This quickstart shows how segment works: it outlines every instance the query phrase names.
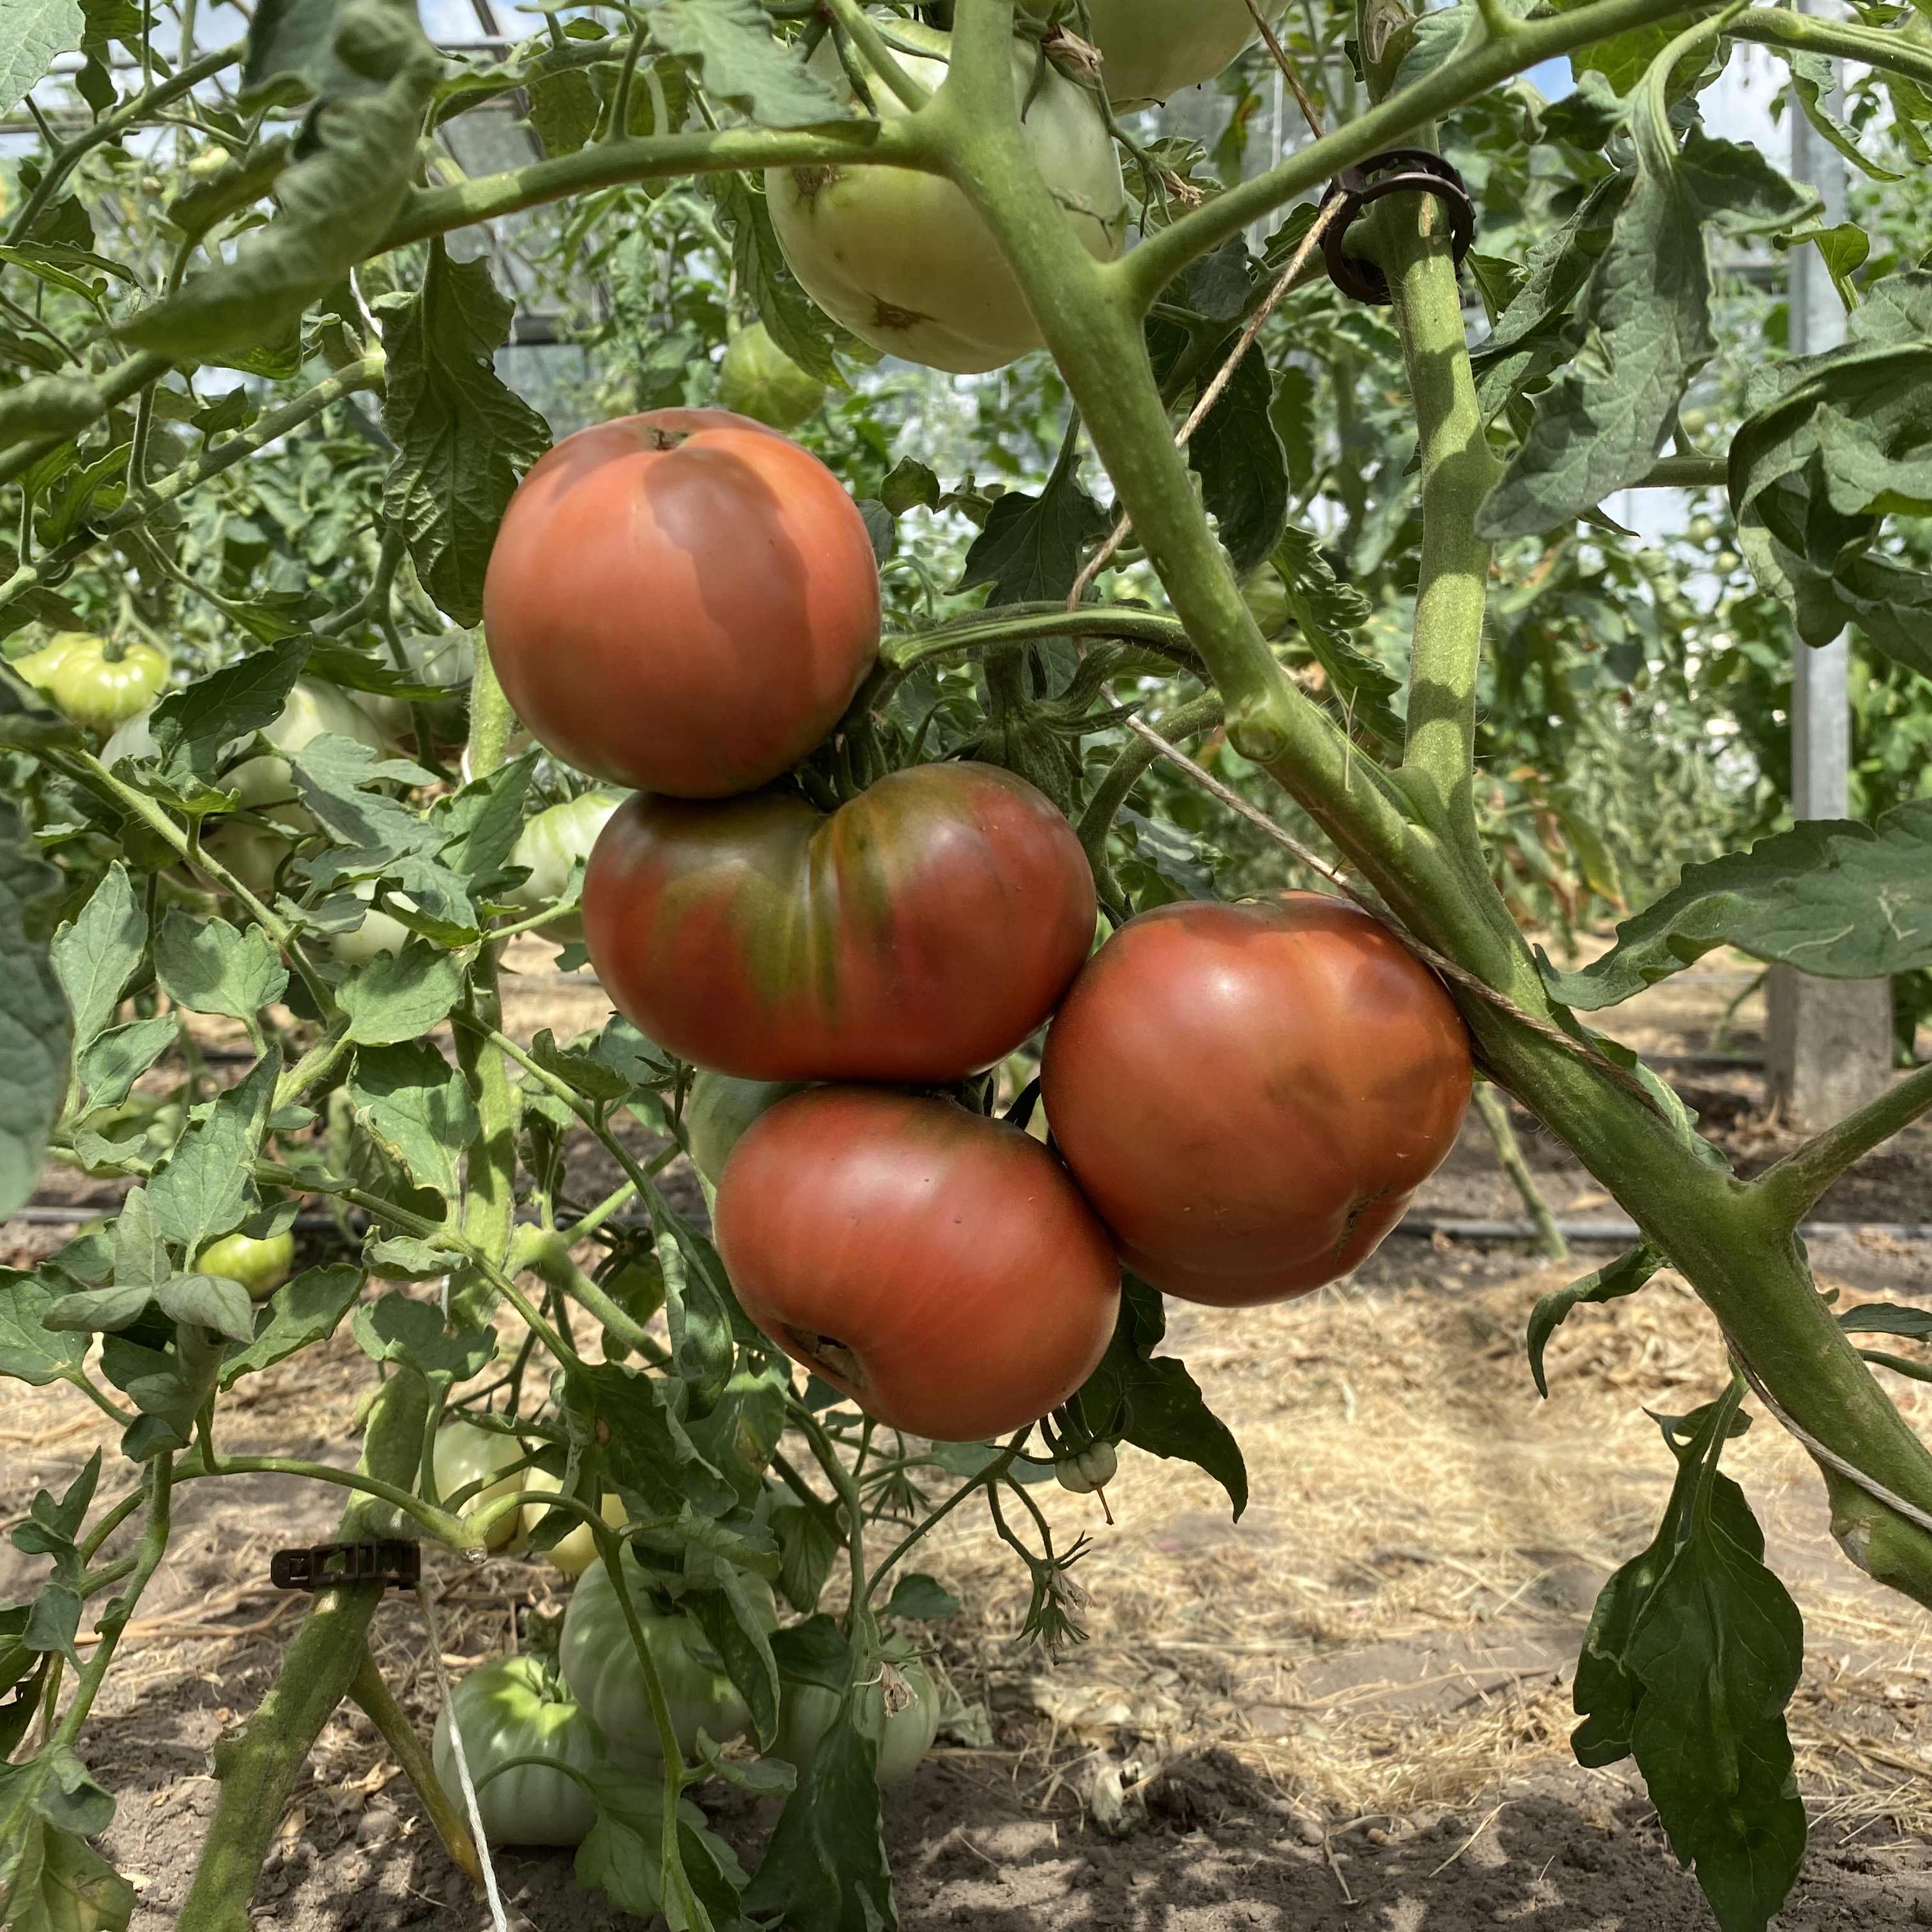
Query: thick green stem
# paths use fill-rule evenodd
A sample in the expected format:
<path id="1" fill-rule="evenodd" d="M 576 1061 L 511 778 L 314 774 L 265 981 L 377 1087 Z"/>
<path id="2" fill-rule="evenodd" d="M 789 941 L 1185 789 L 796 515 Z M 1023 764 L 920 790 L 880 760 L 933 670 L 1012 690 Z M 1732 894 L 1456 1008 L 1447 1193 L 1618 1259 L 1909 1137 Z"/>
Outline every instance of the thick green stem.
<path id="1" fill-rule="evenodd" d="M 1889 1087 L 1887 1091 L 1788 1156 L 1759 1178 L 1753 1192 L 1769 1225 L 1781 1234 L 1795 1229 L 1834 1183 L 1858 1161 L 1932 1109 L 1932 1064 Z"/>
<path id="2" fill-rule="evenodd" d="M 1516 26 L 1504 38 L 1486 38 L 1366 112 L 1148 238 L 1112 273 L 1126 284 L 1136 314 L 1144 310 L 1184 268 L 1302 194 L 1530 68 L 1616 35 L 1700 10 L 1684 0 L 1597 0 L 1595 4 Z"/>
<path id="3" fill-rule="evenodd" d="M 387 252 L 404 244 L 572 196 L 632 182 L 710 172 L 866 163 L 930 171 L 933 166 L 922 136 L 908 117 L 881 124 L 866 122 L 809 130 L 732 128 L 597 142 L 556 159 L 468 181 L 453 188 L 415 191 L 376 252 Z"/>
<path id="4" fill-rule="evenodd" d="M 451 1802 L 435 1772 L 434 1763 L 410 1722 L 394 1699 L 374 1660 L 365 1649 L 348 1694 L 376 1726 L 416 1792 L 442 1844 L 454 1863 L 475 1882 L 482 1882 L 482 1869 L 476 1847 L 465 1817 Z"/>
<path id="5" fill-rule="evenodd" d="M 1908 40 L 1900 29 L 1873 28 L 1774 8 L 1751 8 L 1728 23 L 1724 31 L 1731 37 L 1800 52 L 1808 52 L 1876 67 L 1907 77 L 1924 87 L 1932 88 L 1932 48 Z"/>
<path id="6" fill-rule="evenodd" d="M 321 1592 L 287 1653 L 276 1684 L 239 1736 L 218 1745 L 213 1760 L 221 1792 L 196 1873 L 178 1924 L 178 1932 L 251 1932 L 250 1905 L 265 1857 L 300 1771 L 322 1729 L 356 1680 L 364 1657 L 367 1629 L 384 1592 L 381 1584 L 364 1584 Z M 428 1384 L 406 1370 L 385 1382 L 369 1418 L 362 1467 L 365 1473 L 392 1485 L 406 1486 L 414 1477 L 429 1400 Z M 358 1494 L 344 1512 L 338 1533 L 343 1540 L 384 1537 L 396 1533 L 397 1512 L 376 1498 Z"/>
<path id="7" fill-rule="evenodd" d="M 1372 248 L 1388 278 L 1408 370 L 1419 440 L 1424 535 L 1414 610 L 1403 783 L 1428 823 L 1479 871 L 1483 871 L 1472 794 L 1477 686 L 1492 546 L 1476 536 L 1476 513 L 1502 470 L 1488 444 L 1472 374 L 1447 224 L 1438 202 L 1417 196 L 1384 203 Z"/>

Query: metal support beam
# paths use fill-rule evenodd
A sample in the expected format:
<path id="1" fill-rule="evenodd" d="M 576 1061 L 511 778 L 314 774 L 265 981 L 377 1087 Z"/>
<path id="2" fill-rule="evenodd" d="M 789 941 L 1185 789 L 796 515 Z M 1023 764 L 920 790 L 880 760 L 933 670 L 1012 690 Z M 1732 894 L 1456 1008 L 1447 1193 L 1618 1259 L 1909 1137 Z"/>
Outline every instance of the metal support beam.
<path id="1" fill-rule="evenodd" d="M 1891 987 L 1888 982 L 1826 981 L 1779 968 L 1769 980 L 1768 1059 L 1774 1090 L 1790 1117 L 1802 1124 L 1822 1126 L 1842 1117 L 1882 1091 L 1892 1075 Z M 1791 716 L 1794 815 L 1799 819 L 1842 819 L 1848 814 L 1851 725 L 1848 687 L 1849 645 L 1844 637 L 1816 650 L 1795 643 Z M 1790 261 L 1789 347 L 1793 356 L 1817 353 L 1840 345 L 1846 332 L 1844 309 L 1817 249 L 1806 245 L 1794 251 Z M 1794 104 L 1790 111 L 1792 178 L 1820 192 L 1827 225 L 1844 219 L 1847 173 L 1843 158 L 1816 133 Z M 1806 11 L 1835 13 L 1827 0 L 1800 0 Z"/>

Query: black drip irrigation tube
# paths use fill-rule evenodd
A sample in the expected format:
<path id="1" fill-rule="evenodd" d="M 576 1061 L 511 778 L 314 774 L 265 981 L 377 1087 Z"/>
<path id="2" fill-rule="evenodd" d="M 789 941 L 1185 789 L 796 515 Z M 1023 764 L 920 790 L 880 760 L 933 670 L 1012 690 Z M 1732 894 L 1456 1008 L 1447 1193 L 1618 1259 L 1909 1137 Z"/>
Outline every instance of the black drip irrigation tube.
<path id="1" fill-rule="evenodd" d="M 1424 1239 L 1443 1238 L 1474 1242 L 1538 1242 L 1543 1232 L 1529 1220 L 1412 1214 L 1393 1230 L 1395 1237 Z M 1807 1241 L 1878 1238 L 1905 1241 L 1932 1241 L 1932 1222 L 1811 1222 L 1803 1224 L 1798 1232 Z M 77 1226 L 94 1219 L 111 1217 L 119 1208 L 118 1200 L 68 1206 L 29 1204 L 16 1210 L 9 1219 L 12 1222 L 52 1227 Z M 1581 1245 L 1633 1246 L 1641 1237 L 1635 1222 L 1613 1217 L 1585 1220 L 1557 1220 L 1556 1226 L 1567 1240 Z M 342 1226 L 333 1215 L 306 1210 L 296 1216 L 294 1228 L 308 1232 L 334 1232 Z M 648 1232 L 647 1219 L 617 1216 L 606 1225 Z M 366 1226 L 366 1216 L 358 1209 L 346 1216 L 352 1228 Z"/>

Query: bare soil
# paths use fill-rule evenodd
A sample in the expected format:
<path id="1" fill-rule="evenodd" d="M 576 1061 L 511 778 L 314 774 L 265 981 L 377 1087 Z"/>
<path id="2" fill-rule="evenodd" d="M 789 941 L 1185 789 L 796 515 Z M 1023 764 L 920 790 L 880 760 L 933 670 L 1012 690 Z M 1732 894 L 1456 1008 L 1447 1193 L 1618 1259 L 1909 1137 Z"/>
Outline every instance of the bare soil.
<path id="1" fill-rule="evenodd" d="M 1636 1300 L 1575 1316 L 1550 1348 L 1551 1401 L 1538 1401 L 1521 1356 L 1522 1324 L 1536 1297 L 1600 1259 L 1546 1264 L 1515 1247 L 1395 1240 L 1347 1286 L 1293 1306 L 1229 1316 L 1175 1307 L 1169 1341 L 1244 1445 L 1255 1500 L 1238 1523 L 1219 1488 L 1192 1469 L 1129 1453 L 1106 1521 L 1091 1500 L 1036 1490 L 1060 1538 L 1087 1532 L 1090 1642 L 1057 1661 L 1014 1644 L 1028 1592 L 984 1519 L 949 1520 L 921 1560 L 967 1606 L 924 1634 L 962 1705 L 986 1708 L 980 1742 L 944 1746 L 886 1808 L 903 1926 L 1001 1932 L 1229 1932 L 1249 1927 L 1378 1932 L 1676 1932 L 1711 1924 L 1692 1878 L 1677 1869 L 1630 1766 L 1586 1773 L 1567 1750 L 1573 1660 L 1601 1581 L 1649 1539 L 1668 1487 L 1670 1461 L 1646 1409 L 1681 1413 L 1721 1385 L 1723 1352 L 1699 1303 L 1667 1274 Z M 1932 1618 L 1869 1582 L 1837 1554 L 1808 1459 L 1762 1417 L 1726 1462 L 1747 1490 L 1808 1624 L 1808 1660 L 1790 1722 L 1814 1834 L 1804 1875 L 1780 1924 L 1796 1932 L 1932 1925 Z M 302 1604 L 268 1588 L 270 1551 L 330 1534 L 340 1499 L 317 1484 L 253 1476 L 180 1492 L 176 1533 L 85 1744 L 120 1810 L 103 1846 L 138 1886 L 137 1932 L 174 1924 L 215 1801 L 206 1753 L 268 1689 Z M 352 1710 L 332 1722 L 282 1824 L 254 1917 L 295 1932 L 488 1924 L 484 1906 L 448 1863 L 369 1725 Z M 242 1387 L 225 1420 L 232 1448 L 346 1462 L 368 1364 L 344 1336 Z M 440 1651 L 453 1669 L 502 1652 L 565 1587 L 544 1565 L 500 1558 L 476 1572 L 434 1558 Z M 0 1426 L 0 1527 L 19 1521 L 38 1486 L 60 1487 L 112 1430 L 71 1393 L 10 1385 Z M 1922 1132 L 1857 1171 L 1820 1212 L 1833 1221 L 1916 1222 L 1932 1208 L 1932 1136 Z M 568 1855 L 501 1854 L 498 1864 L 512 1924 L 566 1932 L 626 1923 L 571 1880 Z M 1796 1140 L 1766 1108 L 1756 1076 L 1696 1069 L 1676 1077 L 1714 1138 L 1754 1167 Z M 1738 981 L 1686 974 L 1618 1015 L 1621 1028 L 1652 1052 L 1701 1054 Z M 1820 1279 L 1858 1298 L 1932 1294 L 1932 1245 L 1867 1235 L 1819 1246 Z M 382 1670 L 426 1733 L 438 1696 L 427 1633 L 414 1600 L 394 1597 L 379 1612 L 374 1641 Z M 1476 1124 L 1422 1203 L 1446 1215 L 1515 1217 L 1517 1200 Z M 592 984 L 560 988 L 537 961 L 513 994 L 512 1029 L 597 1024 L 604 1010 Z M 1612 1211 L 1590 1178 L 1520 1118 L 1527 1151 L 1556 1210 L 1588 1219 Z M 718 1827 L 753 1855 L 770 1814 L 734 1793 L 705 1796 Z M 32 1587 L 42 1566 L 0 1547 L 0 1598 Z M 16 1226 L 0 1234 L 11 1259 L 56 1245 L 62 1233 Z M 1893 1392 L 1922 1428 L 1932 1426 L 1932 1390 L 1898 1382 Z M 1748 1053 L 1759 1016 L 1748 1004 L 1729 1042 Z"/>

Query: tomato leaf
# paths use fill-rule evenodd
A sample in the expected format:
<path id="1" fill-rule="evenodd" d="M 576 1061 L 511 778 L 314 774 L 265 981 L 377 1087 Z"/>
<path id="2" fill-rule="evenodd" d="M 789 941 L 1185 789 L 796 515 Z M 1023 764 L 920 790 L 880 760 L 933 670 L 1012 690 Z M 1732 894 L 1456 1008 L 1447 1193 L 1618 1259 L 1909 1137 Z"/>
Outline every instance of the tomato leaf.
<path id="1" fill-rule="evenodd" d="M 247 1346 L 228 1355 L 220 1371 L 220 1385 L 225 1390 L 246 1374 L 268 1368 L 332 1335 L 361 1293 L 363 1281 L 362 1270 L 351 1265 L 340 1264 L 304 1270 L 278 1290 L 266 1306 L 262 1324 Z"/>
<path id="2" fill-rule="evenodd" d="M 602 1766 L 592 1780 L 598 1819 L 577 1853 L 574 1870 L 580 1883 L 604 1892 L 619 1910 L 646 1920 L 680 1910 L 664 1898 L 662 1882 L 664 1790 L 661 1775 Z M 739 1922 L 739 1894 L 746 1877 L 729 1846 L 708 1829 L 703 1813 L 688 1800 L 678 1801 L 676 1846 L 687 1880 L 721 1928 Z"/>
<path id="3" fill-rule="evenodd" d="M 84 1049 L 109 1024 L 146 950 L 147 917 L 137 902 L 126 866 L 117 859 L 73 921 L 62 926 L 52 939 L 51 963 L 73 1017 L 72 1037 L 75 1052 Z M 46 876 L 38 868 L 26 875 L 31 881 Z"/>
<path id="4" fill-rule="evenodd" d="M 1105 536 L 1111 527 L 1109 518 L 1079 484 L 1077 466 L 1066 452 L 1040 494 L 1012 491 L 996 500 L 968 550 L 956 590 L 962 592 L 982 584 L 990 585 L 987 606 L 1039 601 L 1063 602 L 1078 578 L 1087 546 Z"/>
<path id="5" fill-rule="evenodd" d="M 850 118 L 853 111 L 790 46 L 774 40 L 769 14 L 754 0 L 660 0 L 650 16 L 652 38 L 664 50 L 700 64 L 706 94 L 731 104 L 764 127 L 784 128 L 821 124 Z"/>
<path id="6" fill-rule="evenodd" d="M 50 68 L 56 57 L 80 48 L 86 26 L 77 0 L 10 0 L 0 23 L 0 113 L 10 114 Z"/>
<path id="7" fill-rule="evenodd" d="M 737 1506 L 737 1492 L 702 1456 L 670 1406 L 670 1391 L 682 1395 L 682 1385 L 610 1363 L 562 1370 L 560 1378 L 573 1434 L 598 1436 L 600 1422 L 608 1432 L 605 1474 L 637 1520 L 676 1517 L 686 1504 L 699 1514 L 716 1517 L 727 1515 Z"/>
<path id="8" fill-rule="evenodd" d="M 871 1932 L 896 1932 L 898 1923 L 890 1865 L 884 1844 L 876 1771 L 877 1745 L 852 1724 L 850 1710 L 842 1709 L 821 1738 L 774 1828 L 760 1866 L 744 1894 L 746 1912 L 781 1918 L 788 1932 L 844 1932 L 862 1926 Z"/>
<path id="9" fill-rule="evenodd" d="M 723 1269 L 708 1244 L 701 1244 L 713 1260 L 711 1267 L 687 1267 L 683 1243 L 668 1228 L 658 1237 L 656 1251 L 665 1286 L 665 1307 L 674 1365 L 687 1390 L 687 1417 L 697 1420 L 709 1415 L 722 1396 L 733 1373 L 736 1351 L 730 1312 L 722 1288 Z"/>
<path id="10" fill-rule="evenodd" d="M 476 1106 L 464 1077 L 427 1040 L 415 1039 L 391 1045 L 358 1046 L 347 1090 L 358 1119 L 416 1184 L 453 1202 L 458 1196 L 461 1158 L 478 1130 Z"/>
<path id="11" fill-rule="evenodd" d="M 770 1522 L 779 1540 L 781 1557 L 778 1587 L 786 1601 L 795 1610 L 807 1615 L 814 1611 L 832 1568 L 844 1546 L 828 1506 L 814 1507 L 794 1496 L 776 1498 L 770 1506 Z"/>
<path id="12" fill-rule="evenodd" d="M 398 451 L 385 486 L 385 514 L 407 534 L 412 558 L 430 596 L 460 625 L 480 621 L 484 574 L 498 526 L 520 476 L 550 446 L 548 425 L 496 374 L 494 354 L 508 339 L 513 305 L 494 288 L 486 259 L 454 262 L 438 238 L 432 244 L 421 294 L 394 300 L 384 312 L 383 340 L 389 359 L 383 412 Z"/>
<path id="13" fill-rule="evenodd" d="M 1783 1902 L 1802 1860 L 1807 1831 L 1784 1713 L 1802 1670 L 1804 1628 L 1796 1605 L 1762 1561 L 1763 1538 L 1741 1488 L 1714 1469 L 1732 1411 L 1721 1402 L 1702 1412 L 1694 1438 L 1680 1448 L 1678 1476 L 1658 1539 L 1606 1586 L 1591 1622 L 1574 1688 L 1575 1706 L 1584 1719 L 1572 1742 L 1579 1762 L 1594 1768 L 1634 1755 L 1680 1862 L 1695 1867 L 1700 1882 L 1724 1932 L 1762 1932 Z"/>
<path id="14" fill-rule="evenodd" d="M 960 1601 L 931 1576 L 920 1572 L 901 1576 L 884 1611 L 885 1616 L 926 1620 L 943 1620 L 958 1614 L 962 1606 Z"/>
<path id="15" fill-rule="evenodd" d="M 262 347 L 279 351 L 297 341 L 301 314 L 378 246 L 406 196 L 424 118 L 441 64 L 410 7 L 381 0 L 355 0 L 332 9 L 332 52 L 353 76 L 380 84 L 354 88 L 324 100 L 305 122 L 297 159 L 278 178 L 278 218 L 244 237 L 232 256 L 118 326 L 116 333 L 132 345 L 183 362 L 214 361 L 244 368 Z M 299 17 L 319 24 L 320 8 L 308 0 Z"/>
<path id="16" fill-rule="evenodd" d="M 1074 1398 L 1090 1430 L 1098 1435 L 1117 1436 L 1163 1459 L 1191 1461 L 1222 1485 L 1238 1520 L 1246 1506 L 1248 1489 L 1244 1460 L 1233 1434 L 1208 1408 L 1198 1386 L 1180 1360 L 1154 1357 L 1153 1351 L 1165 1335 L 1166 1317 L 1159 1292 L 1130 1274 L 1124 1277 L 1121 1308 L 1115 1334 L 1101 1364 Z"/>
<path id="17" fill-rule="evenodd" d="M 419 1040 L 446 1019 L 464 992 L 463 962 L 427 940 L 412 935 L 398 952 L 380 954 L 344 980 L 337 995 L 349 1022 L 349 1036 L 360 1047 L 394 1046 Z"/>
<path id="18" fill-rule="evenodd" d="M 728 1564 L 711 1563 L 711 1586 L 686 1592 L 680 1606 L 694 1620 L 717 1654 L 749 1710 L 760 1750 L 769 1750 L 776 1740 L 780 1714 L 778 1674 L 766 1624 L 768 1598 L 760 1604 L 746 1590 L 742 1574 Z"/>
<path id="19" fill-rule="evenodd" d="M 258 925 L 241 930 L 219 917 L 195 918 L 177 908 L 168 911 L 155 944 L 155 974 L 164 989 L 181 1005 L 196 1012 L 222 1015 L 254 1027 L 262 1010 L 280 1000 L 288 986 L 288 970 L 273 942 Z"/>
<path id="20" fill-rule="evenodd" d="M 56 952 L 51 958 L 40 910 L 60 877 L 37 856 L 25 824 L 11 800 L 0 798 L 0 1086 L 8 1096 L 0 1126 L 0 1221 L 11 1215 L 32 1194 L 45 1161 L 49 1136 L 61 1110 L 69 1082 L 71 991 L 63 1000 L 69 974 L 79 987 L 96 1033 L 111 1017 L 121 985 L 108 987 L 117 964 L 98 972 L 70 943 L 64 972 Z M 117 935 L 132 935 L 136 919 L 125 871 L 117 864 L 110 874 L 119 874 L 116 908 L 102 920 L 110 947 L 118 946 Z M 135 962 L 121 962 L 122 985 L 139 957 L 140 939 L 136 938 Z M 124 905 L 117 898 L 122 890 L 130 895 Z"/>
<path id="21" fill-rule="evenodd" d="M 154 708 L 150 728 L 166 774 L 210 778 L 215 774 L 220 752 L 274 722 L 306 664 L 309 646 L 303 641 L 291 640 L 271 646 L 209 674 L 182 689 L 164 694 Z"/>
<path id="22" fill-rule="evenodd" d="M 1493 538 L 1541 533 L 1593 512 L 1606 496 L 1640 479 L 1652 466 L 1687 386 L 1715 352 L 1706 224 L 1737 235 L 1794 225 L 1815 206 L 1748 146 L 1713 140 L 1692 127 L 1680 152 L 1658 91 L 1645 88 L 1635 98 L 1630 125 L 1638 154 L 1637 177 L 1582 298 L 1562 372 L 1538 402 L 1534 426 L 1480 514 L 1482 532 Z"/>
<path id="23" fill-rule="evenodd" d="M 1270 417 L 1274 386 L 1266 358 L 1257 346 L 1243 356 L 1231 381 L 1196 430 L 1189 444 L 1187 460 L 1202 482 L 1204 503 L 1216 520 L 1220 536 L 1238 574 L 1246 574 L 1268 557 L 1286 528 L 1289 494 L 1286 452 Z M 1226 356 L 1216 356 L 1208 366 L 1218 369 Z"/>
<path id="24" fill-rule="evenodd" d="M 1685 867 L 1679 886 L 1618 927 L 1616 946 L 1580 971 L 1564 972 L 1543 958 L 1544 976 L 1557 998 L 1574 1010 L 1591 1011 L 1613 1006 L 1690 964 L 1715 947 L 1729 944 L 1768 963 L 1792 964 L 1824 979 L 1870 980 L 1932 965 L 1932 800 L 1897 806 L 1869 826 L 1850 821 L 1811 820 L 1708 863 Z"/>
<path id="25" fill-rule="evenodd" d="M 482 1372 L 497 1352 L 496 1337 L 488 1330 L 472 1324 L 447 1335 L 440 1310 L 400 1292 L 392 1292 L 356 1310 L 351 1331 L 366 1354 L 378 1363 L 397 1362 L 410 1366 L 430 1382 L 465 1382 Z"/>
<path id="26" fill-rule="evenodd" d="M 191 1258 L 206 1240 L 232 1232 L 257 1203 L 252 1168 L 263 1140 L 282 1063 L 280 1048 L 274 1047 L 237 1085 L 220 1094 L 207 1117 L 190 1126 L 146 1191 L 160 1233 L 182 1247 Z M 252 1331 L 252 1322 L 244 1320 L 233 1338 L 246 1342 Z"/>
<path id="27" fill-rule="evenodd" d="M 1663 1264 L 1663 1256 L 1642 1244 L 1616 1260 L 1559 1290 L 1538 1299 L 1529 1319 L 1526 1346 L 1532 1372 L 1540 1394 L 1548 1398 L 1544 1356 L 1548 1342 L 1562 1322 L 1577 1306 L 1603 1304 L 1636 1293 L 1645 1286 Z"/>
<path id="28" fill-rule="evenodd" d="M 179 1015 L 171 1011 L 112 1028 L 98 1036 L 76 1058 L 76 1077 L 86 1096 L 85 1112 L 120 1106 L 135 1084 L 174 1043 L 180 1033 Z"/>
<path id="29" fill-rule="evenodd" d="M 0 1376 L 12 1377 L 38 1388 L 64 1377 L 83 1360 L 89 1343 L 74 1333 L 49 1330 L 42 1318 L 58 1298 L 58 1292 L 39 1276 L 5 1268 L 0 1270 Z"/>

